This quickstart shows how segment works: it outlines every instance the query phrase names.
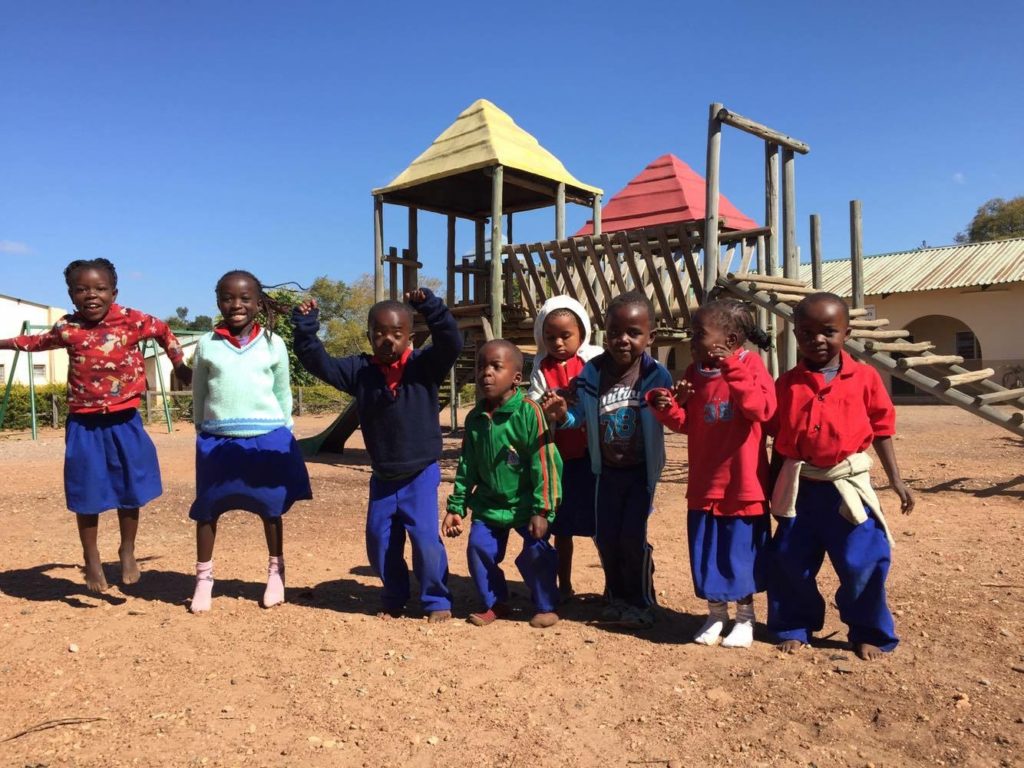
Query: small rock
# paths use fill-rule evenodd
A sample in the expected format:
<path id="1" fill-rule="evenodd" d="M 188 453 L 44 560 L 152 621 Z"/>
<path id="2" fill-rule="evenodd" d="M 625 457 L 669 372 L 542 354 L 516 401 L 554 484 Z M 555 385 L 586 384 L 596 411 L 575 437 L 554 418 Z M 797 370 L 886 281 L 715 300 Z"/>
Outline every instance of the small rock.
<path id="1" fill-rule="evenodd" d="M 337 742 L 334 740 L 327 740 L 323 742 L 324 748 L 328 749 L 332 749 L 337 746 Z"/>
<path id="2" fill-rule="evenodd" d="M 433 746 L 438 744 L 441 740 L 436 736 L 431 736 L 426 739 L 427 743 Z"/>
<path id="3" fill-rule="evenodd" d="M 321 737 L 315 736 L 309 736 L 307 740 L 309 744 L 313 746 L 317 746 L 321 745 L 322 741 Z"/>
<path id="4" fill-rule="evenodd" d="M 234 711 L 233 707 L 229 705 L 227 705 L 221 708 L 222 713 L 230 713 Z"/>
<path id="5" fill-rule="evenodd" d="M 394 670 L 390 668 L 386 668 L 383 673 L 385 677 L 390 677 L 394 675 Z"/>
<path id="6" fill-rule="evenodd" d="M 852 674 L 855 670 L 853 666 L 847 663 L 837 663 L 834 668 L 835 671 L 840 674 Z"/>
<path id="7" fill-rule="evenodd" d="M 447 687 L 443 684 L 438 686 L 437 691 L 438 694 L 442 694 L 446 692 L 447 691 Z"/>
<path id="8" fill-rule="evenodd" d="M 78 653 L 79 651 L 79 647 L 78 645 L 74 643 L 70 643 L 67 650 L 71 653 Z"/>

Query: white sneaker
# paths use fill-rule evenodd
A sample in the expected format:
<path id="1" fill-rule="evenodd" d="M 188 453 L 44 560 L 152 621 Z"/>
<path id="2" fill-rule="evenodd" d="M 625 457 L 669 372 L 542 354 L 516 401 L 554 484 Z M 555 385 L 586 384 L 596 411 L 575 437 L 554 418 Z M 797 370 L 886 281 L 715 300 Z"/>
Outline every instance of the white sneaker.
<path id="1" fill-rule="evenodd" d="M 717 643 L 724 629 L 725 624 L 728 620 L 728 605 L 723 602 L 709 602 L 709 615 L 703 626 L 698 631 L 693 638 L 695 643 L 708 646 L 713 645 Z"/>
<path id="2" fill-rule="evenodd" d="M 753 604 L 737 604 L 736 622 L 727 637 L 723 639 L 722 646 L 726 648 L 748 648 L 752 645 L 755 619 Z"/>

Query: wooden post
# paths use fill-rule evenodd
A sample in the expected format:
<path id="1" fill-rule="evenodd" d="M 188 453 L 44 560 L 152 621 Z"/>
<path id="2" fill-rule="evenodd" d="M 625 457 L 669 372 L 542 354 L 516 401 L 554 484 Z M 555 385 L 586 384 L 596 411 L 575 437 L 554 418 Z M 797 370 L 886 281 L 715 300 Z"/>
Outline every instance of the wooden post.
<path id="1" fill-rule="evenodd" d="M 456 260 L 456 217 L 453 215 L 448 215 L 447 220 L 447 272 L 446 276 L 447 280 L 447 303 L 449 307 L 455 306 L 456 302 L 455 298 L 456 284 L 455 272 Z"/>
<path id="2" fill-rule="evenodd" d="M 783 222 L 784 277 L 795 279 L 799 278 L 799 260 L 796 237 L 795 170 L 795 157 L 792 149 L 784 148 L 782 152 L 783 180 L 782 188 L 783 198 L 782 210 Z M 790 370 L 797 365 L 797 349 L 792 324 L 787 322 L 785 353 L 785 370 Z"/>
<path id="3" fill-rule="evenodd" d="M 565 239 L 565 216 L 566 194 L 565 182 L 559 182 L 557 188 L 556 194 L 555 215 L 555 239 L 559 241 Z"/>
<path id="4" fill-rule="evenodd" d="M 766 237 L 767 250 L 765 264 L 765 275 L 778 274 L 778 239 L 779 171 L 778 145 L 766 142 L 765 147 L 765 226 L 770 227 L 771 231 Z"/>
<path id="5" fill-rule="evenodd" d="M 718 236 L 719 218 L 719 166 L 721 146 L 721 123 L 717 115 L 724 106 L 720 103 L 712 103 L 709 110 L 709 118 L 706 169 L 706 197 L 704 243 L 704 268 L 703 283 L 704 295 L 708 296 L 716 286 L 718 275 L 719 245 Z"/>
<path id="6" fill-rule="evenodd" d="M 491 323 L 495 338 L 502 338 L 502 298 L 503 300 L 501 247 L 502 235 L 503 184 L 503 166 L 499 165 L 494 168 L 492 178 L 491 244 L 490 289 Z"/>
<path id="7" fill-rule="evenodd" d="M 760 235 L 757 239 L 756 262 L 756 270 L 757 274 L 765 274 L 766 250 L 766 244 L 765 235 Z M 757 305 L 755 315 L 755 319 L 756 325 L 771 336 L 768 323 L 769 322 L 768 311 Z M 767 367 L 769 363 L 770 350 L 760 350 L 761 360 Z M 774 338 L 772 340 L 774 346 Z"/>
<path id="8" fill-rule="evenodd" d="M 419 261 L 418 242 L 418 210 L 414 207 L 408 208 L 408 222 L 409 256 L 412 261 Z M 403 272 L 403 285 L 399 297 L 400 301 L 404 292 L 415 290 L 418 286 L 418 268 L 412 264 L 408 264 Z"/>
<path id="9" fill-rule="evenodd" d="M 383 260 L 384 256 L 383 235 L 383 200 L 381 196 L 374 196 L 374 217 L 373 221 L 374 235 L 374 292 L 375 302 L 383 301 L 384 296 L 384 279 Z"/>
<path id="10" fill-rule="evenodd" d="M 511 212 L 506 215 L 506 243 L 510 245 L 514 244 L 513 233 L 513 216 Z"/>
<path id="11" fill-rule="evenodd" d="M 596 237 L 602 234 L 602 221 L 601 217 L 602 213 L 602 196 L 599 194 L 595 194 L 593 200 L 593 211 L 592 215 L 593 229 L 593 236 Z"/>
<path id="12" fill-rule="evenodd" d="M 450 398 L 450 427 L 453 432 L 458 428 L 458 418 L 459 396 L 457 388 L 457 380 L 454 365 L 450 371 L 449 376 Z"/>
<path id="13" fill-rule="evenodd" d="M 810 218 L 811 250 L 811 259 L 812 287 L 817 290 L 821 290 L 822 286 L 822 258 L 821 245 L 820 216 L 813 213 Z"/>
<path id="14" fill-rule="evenodd" d="M 484 290 L 482 277 L 483 273 L 478 270 L 483 269 L 485 262 L 485 245 L 486 237 L 484 220 L 477 220 L 475 223 L 475 265 L 478 269 L 472 276 L 473 295 L 470 304 L 484 303 Z"/>
<path id="15" fill-rule="evenodd" d="M 862 235 L 862 216 L 861 201 L 853 199 L 850 203 L 851 260 L 852 303 L 854 308 L 862 308 L 864 304 L 863 256 Z"/>

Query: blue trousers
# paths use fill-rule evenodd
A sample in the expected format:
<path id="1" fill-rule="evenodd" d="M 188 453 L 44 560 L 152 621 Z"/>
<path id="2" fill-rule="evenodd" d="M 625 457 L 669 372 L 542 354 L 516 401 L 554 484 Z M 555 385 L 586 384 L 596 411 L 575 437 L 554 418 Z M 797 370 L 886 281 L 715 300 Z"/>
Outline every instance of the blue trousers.
<path id="1" fill-rule="evenodd" d="M 508 602 L 508 591 L 506 580 L 500 565 L 505 556 L 510 529 L 495 527 L 473 519 L 470 531 L 467 552 L 470 573 L 485 609 L 491 608 L 494 604 Z M 514 562 L 529 590 L 536 612 L 554 612 L 558 603 L 558 593 L 556 584 L 557 570 L 557 553 L 546 539 L 534 539 L 525 525 L 514 530 L 523 538 L 523 549 Z"/>
<path id="2" fill-rule="evenodd" d="M 595 540 L 605 577 L 607 596 L 637 607 L 646 608 L 656 603 L 653 581 L 653 547 L 647 542 L 647 523 L 651 510 L 652 498 L 647 486 L 646 467 L 617 468 L 604 465 L 597 486 Z"/>
<path id="3" fill-rule="evenodd" d="M 428 612 L 451 609 L 451 593 L 447 585 L 448 575 L 447 555 L 439 533 L 437 494 L 440 478 L 439 466 L 435 461 L 414 477 L 398 481 L 387 481 L 371 476 L 366 533 L 366 546 L 371 567 L 383 582 L 383 603 L 386 610 L 402 610 L 410 597 L 409 573 L 404 554 L 406 533 L 412 541 L 413 571 L 420 585 L 420 596 L 423 609 Z"/>
<path id="4" fill-rule="evenodd" d="M 825 601 L 817 588 L 816 577 L 827 553 L 841 583 L 834 597 L 841 619 L 848 627 L 848 639 L 852 644 L 867 643 L 889 652 L 898 645 L 893 619 L 886 602 L 885 583 L 891 561 L 891 549 L 883 530 L 873 516 L 857 527 L 840 515 L 841 499 L 833 484 L 804 481 L 800 485 L 794 518 L 778 519 L 778 526 L 770 546 L 770 566 L 768 570 L 768 628 L 781 640 L 798 640 L 807 644 L 812 634 L 824 627 Z"/>
<path id="5" fill-rule="evenodd" d="M 727 602 L 736 601 L 763 590 L 763 580 L 760 576 L 759 556 L 768 540 L 770 525 L 767 514 L 752 516 L 722 516 L 699 510 L 688 510 L 688 536 L 691 570 L 696 596 L 705 600 Z"/>

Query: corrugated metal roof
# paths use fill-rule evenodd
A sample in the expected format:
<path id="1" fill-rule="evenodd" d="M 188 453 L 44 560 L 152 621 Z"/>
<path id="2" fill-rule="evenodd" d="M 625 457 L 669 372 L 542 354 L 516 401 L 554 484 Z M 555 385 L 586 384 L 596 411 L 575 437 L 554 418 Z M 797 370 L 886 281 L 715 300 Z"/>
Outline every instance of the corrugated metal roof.
<path id="1" fill-rule="evenodd" d="M 1024 237 L 1004 240 L 929 248 L 870 256 L 864 258 L 864 283 L 865 295 L 890 294 L 1024 282 Z M 852 296 L 850 259 L 823 262 L 822 289 L 846 297 Z M 800 278 L 809 284 L 811 280 L 811 264 L 801 264 Z"/>

